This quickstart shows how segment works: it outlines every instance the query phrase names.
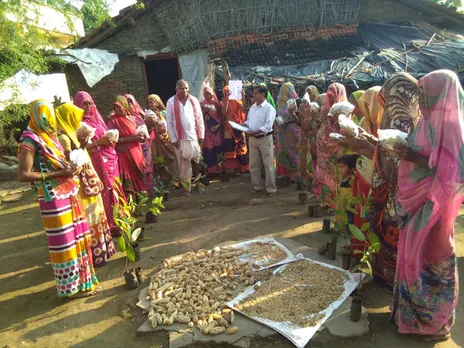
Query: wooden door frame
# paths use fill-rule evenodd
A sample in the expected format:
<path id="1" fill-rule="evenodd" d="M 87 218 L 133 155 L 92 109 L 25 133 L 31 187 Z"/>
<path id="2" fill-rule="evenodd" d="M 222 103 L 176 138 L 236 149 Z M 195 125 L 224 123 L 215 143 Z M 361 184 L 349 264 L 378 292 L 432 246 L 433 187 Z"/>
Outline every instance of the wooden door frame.
<path id="1" fill-rule="evenodd" d="M 179 79 L 182 79 L 182 73 L 179 62 L 179 58 L 177 54 L 167 53 L 165 54 L 157 54 L 148 56 L 144 59 L 143 57 L 140 57 L 141 67 L 142 65 L 142 71 L 144 79 L 144 80 L 145 93 L 147 97 L 149 95 L 149 91 L 147 75 L 145 63 L 148 61 L 155 61 L 171 59 L 175 59 L 177 60 L 178 72 Z"/>

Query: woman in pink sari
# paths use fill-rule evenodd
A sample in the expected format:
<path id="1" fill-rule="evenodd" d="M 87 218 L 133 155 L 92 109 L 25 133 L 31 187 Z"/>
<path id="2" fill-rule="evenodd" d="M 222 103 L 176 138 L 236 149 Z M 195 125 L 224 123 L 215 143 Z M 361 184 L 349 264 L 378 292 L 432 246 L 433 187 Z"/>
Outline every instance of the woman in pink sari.
<path id="1" fill-rule="evenodd" d="M 317 156 L 316 179 L 316 184 L 314 188 L 314 192 L 319 199 L 325 204 L 332 206 L 332 201 L 335 196 L 338 182 L 337 171 L 337 160 L 343 153 L 343 148 L 342 144 L 329 138 L 330 133 L 337 132 L 329 121 L 328 114 L 332 106 L 337 103 L 347 101 L 346 91 L 344 86 L 339 83 L 334 83 L 329 86 L 324 98 L 325 102 L 321 109 L 321 125 L 317 135 Z"/>
<path id="2" fill-rule="evenodd" d="M 75 95 L 73 99 L 76 106 L 84 110 L 84 116 L 82 121 L 96 130 L 95 134 L 87 148 L 91 157 L 93 165 L 100 179 L 104 183 L 104 188 L 101 193 L 103 200 L 105 211 L 110 228 L 113 235 L 119 231 L 119 227 L 115 225 L 113 217 L 113 205 L 119 202 L 120 196 L 123 192 L 122 188 L 118 181 L 119 176 L 118 157 L 115 150 L 115 146 L 110 137 L 106 135 L 108 129 L 92 98 L 87 92 L 81 91 Z"/>
<path id="3" fill-rule="evenodd" d="M 205 87 L 203 91 L 203 100 L 200 104 L 202 109 L 205 126 L 205 138 L 203 144 L 203 157 L 207 166 L 206 171 L 208 173 L 220 173 L 224 170 L 218 164 L 218 155 L 224 156 L 223 149 L 223 123 L 221 113 L 221 109 L 219 101 L 215 93 L 211 87 Z M 225 157 L 221 160 L 225 161 Z"/>
<path id="4" fill-rule="evenodd" d="M 146 164 L 146 177 L 145 182 L 147 191 L 151 197 L 155 196 L 154 182 L 153 169 L 153 161 L 151 147 L 155 135 L 153 130 L 147 128 L 149 136 L 141 145 L 143 153 L 145 158 Z M 127 100 L 135 122 L 137 127 L 146 126 L 145 117 L 145 113 L 139 104 L 136 100 L 135 97 L 130 94 L 124 94 Z"/>
<path id="5" fill-rule="evenodd" d="M 131 112 L 126 98 L 122 96 L 117 96 L 114 105 L 114 114 L 108 120 L 107 124 L 109 129 L 115 129 L 119 131 L 119 138 L 116 149 L 118 155 L 119 171 L 124 191 L 128 194 L 134 195 L 137 192 L 146 191 L 145 177 L 146 169 L 146 163 L 140 143 L 146 140 L 143 135 L 137 135 L 136 129 L 135 116 L 131 116 Z"/>
<path id="6" fill-rule="evenodd" d="M 447 340 L 450 336 L 450 330 L 454 322 L 458 295 L 458 279 L 454 235 L 454 224 L 464 197 L 464 129 L 463 116 L 464 92 L 455 73 L 444 69 L 430 73 L 418 81 L 422 92 L 419 101 L 422 117 L 408 140 L 408 145 L 396 145 L 395 151 L 401 160 L 399 165 L 397 198 L 401 208 L 401 221 L 392 309 L 392 316 L 401 334 L 414 334 L 421 340 Z"/>

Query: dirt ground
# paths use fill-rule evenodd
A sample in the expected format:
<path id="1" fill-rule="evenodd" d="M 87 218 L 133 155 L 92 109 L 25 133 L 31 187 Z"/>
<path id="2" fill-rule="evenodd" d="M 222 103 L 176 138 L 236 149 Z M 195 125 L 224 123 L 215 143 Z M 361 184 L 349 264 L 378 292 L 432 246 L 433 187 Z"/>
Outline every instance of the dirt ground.
<path id="1" fill-rule="evenodd" d="M 96 270 L 103 290 L 95 297 L 70 301 L 60 299 L 56 296 L 54 281 L 38 207 L 34 200 L 34 193 L 29 190 L 19 202 L 0 204 L 0 347 L 126 347 L 131 344 L 140 347 L 167 347 L 167 334 L 159 333 L 139 338 L 135 332 L 145 319 L 135 307 L 138 290 L 129 291 L 124 288 L 122 276 L 125 264 L 122 254 L 115 255 L 106 267 Z M 146 239 L 142 244 L 142 260 L 138 263 L 149 273 L 165 258 L 185 252 L 202 248 L 210 248 L 225 241 L 247 239 L 262 235 L 272 235 L 292 239 L 309 246 L 317 246 L 332 237 L 321 233 L 322 220 L 307 218 L 306 206 L 299 206 L 295 185 L 279 191 L 278 197 L 270 198 L 263 194 L 256 197 L 250 193 L 250 180 L 248 174 L 238 178 L 234 178 L 228 183 L 212 183 L 203 195 L 194 194 L 189 198 L 181 197 L 177 191 L 167 204 L 167 210 L 160 218 L 160 222 L 147 227 Z M 371 284 L 364 290 L 372 332 L 361 337 L 345 340 L 335 338 L 325 331 L 315 336 L 307 346 L 316 347 L 344 346 L 349 347 L 464 347 L 464 304 L 460 302 L 457 309 L 457 321 L 452 332 L 452 339 L 444 343 L 437 344 L 417 342 L 406 336 L 399 335 L 396 329 L 389 321 L 389 295 L 379 286 Z M 457 219 L 456 242 L 461 275 L 464 269 L 464 208 Z M 285 338 L 279 336 L 271 339 L 253 339 L 250 347 L 293 347 Z M 253 207 L 248 203 L 253 198 L 263 199 L 263 204 Z"/>

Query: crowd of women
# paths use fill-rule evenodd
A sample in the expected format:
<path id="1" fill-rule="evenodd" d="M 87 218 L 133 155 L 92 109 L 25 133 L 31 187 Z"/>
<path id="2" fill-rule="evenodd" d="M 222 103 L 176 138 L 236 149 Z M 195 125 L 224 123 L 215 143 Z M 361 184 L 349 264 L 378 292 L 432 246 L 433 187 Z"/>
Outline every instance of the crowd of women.
<path id="1" fill-rule="evenodd" d="M 284 122 L 277 128 L 276 153 L 283 151 L 283 155 L 277 155 L 277 173 L 312 183 L 314 192 L 326 206 L 335 207 L 341 198 L 346 198 L 345 188 L 350 186 L 352 197 L 362 197 L 362 203 L 352 221 L 359 229 L 367 220 L 380 241 L 380 250 L 373 258 L 374 277 L 393 292 L 392 317 L 400 333 L 413 334 L 419 339 L 432 340 L 447 339 L 452 325 L 458 296 L 458 283 L 454 236 L 454 224 L 464 197 L 464 122 L 463 117 L 464 93 L 456 74 L 450 71 L 440 70 L 428 74 L 418 81 L 406 73 L 393 74 L 383 85 L 352 93 L 348 99 L 344 85 L 333 83 L 321 96 L 316 86 L 309 86 L 298 110 L 289 110 L 287 100 L 298 97 L 292 83 L 282 84 L 277 103 L 277 115 L 282 117 Z M 395 129 L 407 134 L 407 142 L 396 141 L 393 151 L 379 142 L 379 133 L 387 129 Z M 359 135 L 345 134 L 339 124 L 345 116 L 358 124 Z M 353 178 L 349 180 L 349 173 L 342 170 L 349 165 L 349 157 L 356 159 L 352 166 Z M 353 238 L 353 249 L 364 247 L 363 242 Z M 339 138 L 333 133 L 345 136 Z"/>
<path id="2" fill-rule="evenodd" d="M 336 207 L 342 191 L 369 203 L 356 207 L 357 213 L 350 222 L 359 227 L 370 221 L 370 230 L 377 235 L 381 245 L 373 261 L 374 276 L 393 292 L 392 316 L 401 333 L 409 333 L 432 339 L 447 338 L 453 323 L 458 294 L 457 268 L 454 241 L 454 224 L 463 199 L 464 167 L 464 133 L 463 116 L 464 92 L 455 73 L 441 70 L 426 75 L 418 81 L 406 73 L 393 74 L 383 85 L 352 93 L 349 99 L 343 84 L 333 83 L 322 95 L 316 86 L 308 86 L 303 97 L 299 98 L 292 83 L 282 84 L 276 104 L 269 93 L 267 101 L 277 109 L 275 132 L 276 174 L 309 184 L 318 198 L 328 207 Z M 58 295 L 65 297 L 94 295 L 97 283 L 94 267 L 104 266 L 115 251 L 113 238 L 120 232 L 114 221 L 113 206 L 130 195 L 144 191 L 154 196 L 154 177 L 169 180 L 178 174 L 175 150 L 167 130 L 165 106 L 157 94 L 148 96 L 145 111 L 131 94 L 115 98 L 112 112 L 105 123 L 90 94 L 79 91 L 70 103 L 53 106 L 42 99 L 31 102 L 29 126 L 21 137 L 19 179 L 36 183 L 39 203 L 48 240 L 50 256 L 54 271 Z M 223 90 L 224 99 L 220 102 L 212 88 L 205 87 L 201 104 L 206 132 L 203 144 L 203 155 L 207 173 L 220 173 L 228 169 L 240 173 L 248 170 L 247 142 L 244 134 L 233 129 L 227 121 L 243 124 L 247 118 L 243 101 L 230 99 L 227 85 Z M 379 130 L 396 129 L 408 134 L 407 143 L 397 142 L 393 151 L 384 148 L 379 140 Z M 78 168 L 69 165 L 73 152 L 82 149 L 89 160 Z M 342 118 L 353 120 L 359 128 L 356 134 L 344 134 L 340 125 Z M 353 238 L 353 249 L 364 247 L 363 242 Z M 93 131 L 91 135 L 79 131 L 84 124 Z"/>

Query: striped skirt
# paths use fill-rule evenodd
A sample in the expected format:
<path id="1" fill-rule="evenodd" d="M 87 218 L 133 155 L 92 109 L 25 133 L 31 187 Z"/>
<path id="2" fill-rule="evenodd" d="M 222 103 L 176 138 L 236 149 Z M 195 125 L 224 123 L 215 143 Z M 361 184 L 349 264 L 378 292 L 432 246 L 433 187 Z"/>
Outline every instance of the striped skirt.
<path id="1" fill-rule="evenodd" d="M 98 283 L 95 273 L 92 259 L 91 238 L 81 201 L 76 196 L 66 199 L 56 200 L 49 202 L 45 202 L 43 198 L 39 196 L 39 204 L 41 211 L 42 218 L 48 241 L 50 258 L 54 271 L 58 296 L 67 297 L 75 294 L 81 291 L 92 291 Z"/>

